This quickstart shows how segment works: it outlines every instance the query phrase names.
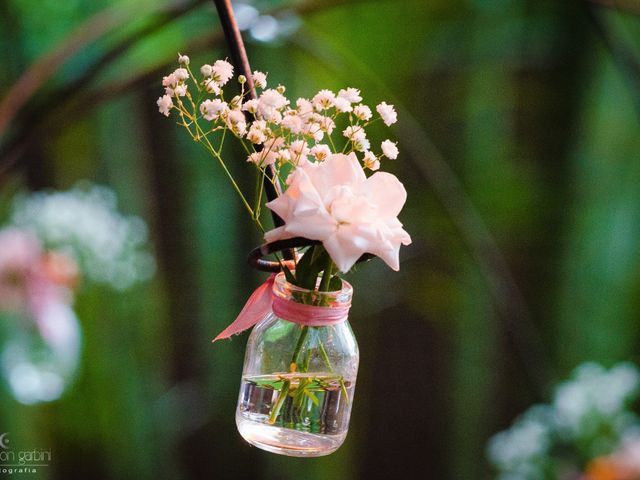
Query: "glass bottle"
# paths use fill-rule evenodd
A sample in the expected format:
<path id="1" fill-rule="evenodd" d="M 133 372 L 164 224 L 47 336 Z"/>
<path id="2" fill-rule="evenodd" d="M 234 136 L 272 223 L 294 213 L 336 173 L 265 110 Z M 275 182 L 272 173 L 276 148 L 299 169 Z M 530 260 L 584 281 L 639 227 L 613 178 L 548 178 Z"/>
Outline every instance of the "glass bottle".
<path id="1" fill-rule="evenodd" d="M 341 291 L 322 292 L 300 288 L 287 282 L 282 273 L 274 279 L 273 293 L 274 303 L 280 298 L 280 305 L 291 306 L 296 316 L 270 313 L 254 327 L 247 344 L 242 381 L 236 414 L 237 427 L 244 439 L 253 445 L 271 452 L 290 456 L 311 457 L 327 455 L 337 450 L 346 438 L 352 405 L 359 358 L 358 346 L 347 318 L 353 290 L 350 284 L 344 281 Z M 315 305 L 325 313 L 337 313 L 332 321 L 319 325 L 310 320 L 307 305 Z"/>

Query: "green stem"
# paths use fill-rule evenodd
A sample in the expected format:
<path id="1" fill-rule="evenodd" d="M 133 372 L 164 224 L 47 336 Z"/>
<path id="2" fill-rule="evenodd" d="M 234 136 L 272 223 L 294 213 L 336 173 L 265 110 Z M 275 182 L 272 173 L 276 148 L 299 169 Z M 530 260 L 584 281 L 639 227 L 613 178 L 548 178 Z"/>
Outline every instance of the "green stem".
<path id="1" fill-rule="evenodd" d="M 298 366 L 301 352 L 309 332 L 309 327 L 305 325 L 302 329 L 292 356 L 289 370 L 293 373 L 299 370 Z M 287 379 L 284 383 L 269 417 L 268 423 L 273 424 L 275 423 L 282 407 L 291 387 L 291 381 Z M 323 274 L 322 279 L 317 291 L 324 292 L 328 291 L 334 265 L 332 260 L 329 256 Z M 325 361 L 331 371 L 331 365 L 326 352 L 320 342 L 319 342 Z"/>

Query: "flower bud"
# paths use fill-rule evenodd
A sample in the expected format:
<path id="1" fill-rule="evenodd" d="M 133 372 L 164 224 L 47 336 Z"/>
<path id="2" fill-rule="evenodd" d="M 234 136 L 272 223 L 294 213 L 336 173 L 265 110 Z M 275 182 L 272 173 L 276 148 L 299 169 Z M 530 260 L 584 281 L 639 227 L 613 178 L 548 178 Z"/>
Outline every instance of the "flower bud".
<path id="1" fill-rule="evenodd" d="M 238 82 L 241 84 L 245 84 L 247 80 L 246 76 L 242 75 L 239 75 L 238 78 Z"/>

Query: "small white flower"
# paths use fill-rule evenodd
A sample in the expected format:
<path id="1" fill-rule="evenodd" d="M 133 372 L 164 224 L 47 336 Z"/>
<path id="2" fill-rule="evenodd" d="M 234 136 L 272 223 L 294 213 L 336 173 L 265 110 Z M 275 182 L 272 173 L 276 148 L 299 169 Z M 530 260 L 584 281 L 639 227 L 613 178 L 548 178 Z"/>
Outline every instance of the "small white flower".
<path id="1" fill-rule="evenodd" d="M 177 96 L 185 96 L 187 92 L 187 85 L 185 84 L 179 84 L 181 85 L 177 85 L 173 91 L 173 93 Z"/>
<path id="2" fill-rule="evenodd" d="M 164 76 L 162 82 L 162 86 L 167 87 L 173 88 L 178 83 L 178 79 L 176 78 L 175 73 L 173 73 L 166 76 Z"/>
<path id="3" fill-rule="evenodd" d="M 312 102 L 304 98 L 298 98 L 296 102 L 297 109 L 300 116 L 304 116 L 313 112 L 313 106 Z"/>
<path id="4" fill-rule="evenodd" d="M 321 111 L 326 110 L 334 106 L 336 97 L 334 93 L 329 90 L 324 89 L 320 91 L 313 97 L 312 102 L 313 106 L 317 111 Z"/>
<path id="5" fill-rule="evenodd" d="M 208 79 L 204 81 L 205 90 L 209 93 L 212 93 L 216 95 L 220 95 L 221 91 L 220 87 L 217 82 L 213 79 Z"/>
<path id="6" fill-rule="evenodd" d="M 165 94 L 165 95 L 161 97 L 157 100 L 157 104 L 159 108 L 159 112 L 163 114 L 168 117 L 170 113 L 170 110 L 173 105 L 172 99 L 170 95 Z"/>
<path id="7" fill-rule="evenodd" d="M 190 58 L 186 55 L 179 54 L 178 58 L 178 62 L 182 65 L 188 66 L 190 62 Z"/>
<path id="8" fill-rule="evenodd" d="M 338 98 L 342 98 L 346 100 L 351 103 L 357 103 L 363 100 L 360 94 L 360 90 L 353 88 L 348 88 L 346 89 L 341 89 L 338 93 Z"/>
<path id="9" fill-rule="evenodd" d="M 313 138 L 317 142 L 321 141 L 324 137 L 324 131 L 322 130 L 322 126 L 318 123 L 314 122 L 310 122 L 306 124 L 304 130 L 304 134 L 309 136 Z"/>
<path id="10" fill-rule="evenodd" d="M 219 99 L 215 99 L 211 100 L 206 100 L 200 104 L 200 111 L 202 115 L 206 120 L 211 121 L 217 120 L 221 116 L 225 115 L 228 110 L 227 104 Z"/>
<path id="11" fill-rule="evenodd" d="M 262 159 L 261 152 L 255 152 L 251 154 L 247 157 L 247 162 L 253 163 L 259 166 L 260 166 Z"/>
<path id="12" fill-rule="evenodd" d="M 243 104 L 242 109 L 243 111 L 247 111 L 253 114 L 257 113 L 258 101 L 257 99 L 251 99 L 249 100 L 248 100 Z"/>
<path id="13" fill-rule="evenodd" d="M 372 115 L 371 109 L 366 105 L 361 104 L 356 106 L 353 111 L 355 116 L 359 119 L 365 121 L 367 121 L 371 119 Z"/>
<path id="14" fill-rule="evenodd" d="M 328 145 L 322 144 L 317 144 L 310 150 L 310 154 L 314 156 L 317 161 L 323 161 L 331 155 L 331 151 Z"/>
<path id="15" fill-rule="evenodd" d="M 247 127 L 245 117 L 242 111 L 238 110 L 230 110 L 226 118 L 228 127 L 238 136 L 242 136 L 247 132 Z"/>
<path id="16" fill-rule="evenodd" d="M 390 141 L 391 140 L 386 140 L 382 142 L 381 147 L 383 153 L 387 158 L 391 159 L 395 159 L 398 157 L 399 151 L 395 143 Z"/>
<path id="17" fill-rule="evenodd" d="M 370 142 L 366 137 L 366 133 L 363 127 L 355 125 L 357 126 L 349 126 L 343 131 L 343 135 L 349 139 L 353 144 L 355 150 L 364 152 L 370 149 Z"/>
<path id="18" fill-rule="evenodd" d="M 201 74 L 205 77 L 211 77 L 213 73 L 213 68 L 211 65 L 207 64 L 204 64 L 200 69 Z"/>
<path id="19" fill-rule="evenodd" d="M 328 117 L 321 117 L 319 120 L 318 124 L 319 124 L 322 131 L 328 133 L 326 134 L 331 135 L 336 126 L 336 125 L 332 118 Z"/>
<path id="20" fill-rule="evenodd" d="M 258 120 L 253 122 L 250 127 L 246 139 L 255 144 L 261 144 L 267 140 L 266 131 L 267 130 L 265 121 Z"/>
<path id="21" fill-rule="evenodd" d="M 342 113 L 347 112 L 351 112 L 353 109 L 350 102 L 346 99 L 341 97 L 337 97 L 335 100 L 334 105 L 336 109 L 336 111 Z"/>
<path id="22" fill-rule="evenodd" d="M 349 126 L 343 131 L 343 135 L 347 138 L 352 141 L 355 141 L 359 138 L 366 136 L 366 134 L 363 128 L 359 126 Z"/>
<path id="23" fill-rule="evenodd" d="M 258 71 L 254 71 L 252 77 L 254 85 L 257 88 L 263 89 L 266 88 L 267 84 L 266 74 L 262 72 Z"/>
<path id="24" fill-rule="evenodd" d="M 290 131 L 294 134 L 300 134 L 303 130 L 303 123 L 302 119 L 298 116 L 296 111 L 291 111 L 291 114 L 285 114 L 280 123 L 281 127 Z"/>
<path id="25" fill-rule="evenodd" d="M 378 158 L 370 151 L 366 151 L 364 155 L 363 162 L 366 168 L 370 169 L 371 171 L 375 171 L 379 169 L 380 167 L 380 162 Z"/>
<path id="26" fill-rule="evenodd" d="M 248 161 L 252 162 L 261 167 L 271 165 L 277 161 L 280 156 L 280 148 L 284 142 L 284 138 L 280 137 L 274 137 L 276 138 L 271 138 L 264 142 L 262 150 L 249 156 Z"/>
<path id="27" fill-rule="evenodd" d="M 184 68 L 177 68 L 173 73 L 174 77 L 179 81 L 183 81 L 189 78 L 189 74 L 187 70 Z"/>
<path id="28" fill-rule="evenodd" d="M 397 122 L 397 114 L 395 110 L 393 105 L 389 105 L 383 102 L 376 106 L 377 111 L 380 115 L 384 123 L 389 126 Z"/>
<path id="29" fill-rule="evenodd" d="M 234 67 L 228 62 L 224 60 L 217 60 L 211 68 L 212 72 L 211 76 L 215 79 L 220 86 L 224 86 L 233 76 Z"/>
<path id="30" fill-rule="evenodd" d="M 229 104 L 229 108 L 233 110 L 240 109 L 241 109 L 242 103 L 242 97 L 238 95 L 237 95 L 231 99 L 228 104 Z"/>
<path id="31" fill-rule="evenodd" d="M 268 89 L 263 91 L 258 100 L 257 113 L 258 117 L 267 121 L 278 122 L 281 120 L 281 115 L 280 110 L 287 106 L 289 104 L 289 100 L 276 90 L 272 89 Z"/>
<path id="32" fill-rule="evenodd" d="M 297 140 L 292 142 L 290 146 L 291 158 L 295 160 L 296 159 L 302 157 L 306 157 L 310 153 L 310 149 L 309 149 L 306 141 L 302 140 Z"/>

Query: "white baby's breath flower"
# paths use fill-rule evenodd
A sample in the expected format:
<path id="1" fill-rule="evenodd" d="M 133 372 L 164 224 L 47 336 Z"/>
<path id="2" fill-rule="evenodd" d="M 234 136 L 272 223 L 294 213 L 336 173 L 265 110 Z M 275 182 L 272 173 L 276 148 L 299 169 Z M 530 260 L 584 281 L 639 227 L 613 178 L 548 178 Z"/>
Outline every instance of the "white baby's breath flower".
<path id="1" fill-rule="evenodd" d="M 258 100 L 257 112 L 257 116 L 265 120 L 275 122 L 279 122 L 282 117 L 280 110 L 284 108 L 289 104 L 289 100 L 276 90 L 272 89 L 268 89 L 263 91 Z"/>
<path id="2" fill-rule="evenodd" d="M 242 109 L 243 111 L 247 111 L 253 114 L 257 113 L 258 101 L 257 99 L 251 99 L 249 100 L 248 100 L 243 104 Z"/>
<path id="3" fill-rule="evenodd" d="M 321 141 L 324 137 L 324 131 L 322 130 L 322 126 L 318 123 L 314 122 L 310 122 L 305 125 L 303 132 L 306 136 L 313 138 L 317 142 Z"/>
<path id="4" fill-rule="evenodd" d="M 350 103 L 357 103 L 363 100 L 360 94 L 360 90 L 353 88 L 348 88 L 346 89 L 341 89 L 338 93 L 338 98 L 344 99 Z"/>
<path id="5" fill-rule="evenodd" d="M 263 89 L 266 88 L 267 84 L 267 77 L 265 73 L 258 71 L 254 71 L 252 77 L 254 85 L 257 88 Z"/>
<path id="6" fill-rule="evenodd" d="M 228 103 L 228 105 L 231 110 L 234 110 L 241 109 L 242 105 L 242 97 L 238 95 L 235 95 Z"/>
<path id="7" fill-rule="evenodd" d="M 318 124 L 320 125 L 321 130 L 329 135 L 331 135 L 334 130 L 336 126 L 336 125 L 332 118 L 330 117 L 325 117 L 321 116 L 318 120 Z"/>
<path id="8" fill-rule="evenodd" d="M 397 122 L 397 114 L 395 110 L 393 105 L 389 105 L 383 102 L 376 106 L 377 111 L 380 115 L 384 123 L 389 126 Z"/>
<path id="9" fill-rule="evenodd" d="M 380 162 L 378 158 L 370 151 L 366 151 L 364 155 L 363 162 L 365 167 L 373 171 L 379 170 L 380 166 Z"/>
<path id="10" fill-rule="evenodd" d="M 303 130 L 303 123 L 302 119 L 298 116 L 296 111 L 290 111 L 285 114 L 280 122 L 280 126 L 285 129 L 296 135 L 301 133 Z"/>
<path id="11" fill-rule="evenodd" d="M 266 122 L 259 120 L 253 122 L 250 127 L 246 137 L 251 143 L 256 144 L 261 144 L 266 141 L 267 137 L 266 132 Z"/>
<path id="12" fill-rule="evenodd" d="M 312 103 L 314 107 L 317 111 L 323 111 L 328 109 L 334 106 L 336 97 L 334 93 L 329 90 L 324 89 L 318 92 L 312 99 Z"/>
<path id="13" fill-rule="evenodd" d="M 302 157 L 306 157 L 310 152 L 309 148 L 306 141 L 302 140 L 296 140 L 290 144 L 290 148 L 289 149 L 291 153 L 291 158 L 295 160 Z"/>
<path id="14" fill-rule="evenodd" d="M 220 87 L 217 82 L 213 79 L 206 79 L 204 82 L 205 89 L 208 93 L 212 93 L 216 95 L 220 95 L 221 91 Z"/>
<path id="15" fill-rule="evenodd" d="M 13 204 L 12 221 L 14 225 L 34 232 L 46 248 L 56 250 L 73 258 L 79 265 L 84 276 L 92 282 L 107 284 L 118 290 L 124 290 L 136 283 L 148 279 L 155 271 L 155 262 L 147 247 L 148 235 L 146 224 L 140 218 L 133 216 L 124 216 L 117 211 L 115 194 L 108 188 L 86 184 L 79 184 L 70 191 L 60 192 L 38 192 L 26 197 L 18 197 Z"/>
<path id="16" fill-rule="evenodd" d="M 311 148 L 310 153 L 318 161 L 323 161 L 331 155 L 331 151 L 328 145 L 322 144 L 318 144 Z"/>
<path id="17" fill-rule="evenodd" d="M 161 97 L 157 100 L 157 104 L 159 109 L 159 112 L 168 117 L 170 113 L 170 110 L 173 105 L 172 99 L 170 95 L 166 94 L 165 95 Z"/>
<path id="18" fill-rule="evenodd" d="M 334 102 L 334 106 L 335 106 L 337 112 L 343 113 L 347 112 L 351 112 L 353 109 L 350 102 L 346 99 L 341 97 L 337 97 Z"/>
<path id="19" fill-rule="evenodd" d="M 212 66 L 208 64 L 205 64 L 201 66 L 200 70 L 201 74 L 205 77 L 211 77 L 213 73 L 213 68 Z"/>
<path id="20" fill-rule="evenodd" d="M 173 76 L 179 81 L 183 81 L 189 78 L 189 74 L 186 68 L 178 68 L 173 72 Z"/>
<path id="21" fill-rule="evenodd" d="M 397 159 L 399 151 L 395 143 L 389 140 L 386 140 L 381 143 L 381 148 L 383 153 L 387 158 L 392 159 Z"/>
<path id="22" fill-rule="evenodd" d="M 225 85 L 233 76 L 234 67 L 230 63 L 225 60 L 217 60 L 211 68 L 212 72 L 211 77 L 216 80 L 221 87 Z"/>
<path id="23" fill-rule="evenodd" d="M 216 120 L 228 112 L 228 107 L 226 103 L 219 99 L 215 99 L 211 100 L 207 99 L 200 104 L 200 111 L 203 117 L 204 118 L 209 121 L 213 121 Z"/>
<path id="24" fill-rule="evenodd" d="M 187 92 L 187 85 L 185 84 L 179 84 L 181 85 L 177 85 L 173 91 L 173 94 L 180 97 L 185 96 Z"/>
<path id="25" fill-rule="evenodd" d="M 165 77 L 164 75 L 162 82 L 162 86 L 167 87 L 173 88 L 178 82 L 178 80 L 173 72 Z"/>
<path id="26" fill-rule="evenodd" d="M 280 158 L 280 149 L 284 142 L 284 138 L 280 137 L 268 138 L 264 143 L 261 151 L 250 155 L 248 161 L 252 162 L 261 167 L 272 165 Z"/>
<path id="27" fill-rule="evenodd" d="M 371 119 L 372 115 L 371 109 L 366 105 L 362 104 L 356 106 L 353 111 L 355 116 L 359 119 L 365 121 L 367 121 Z"/>
<path id="28" fill-rule="evenodd" d="M 299 98 L 296 100 L 296 104 L 297 110 L 300 116 L 305 116 L 313 112 L 313 106 L 312 102 L 307 99 L 303 98 Z"/>
<path id="29" fill-rule="evenodd" d="M 364 152 L 370 149 L 370 143 L 366 136 L 366 133 L 363 127 L 355 125 L 357 126 L 349 126 L 343 131 L 343 135 L 351 141 L 355 150 Z"/>
<path id="30" fill-rule="evenodd" d="M 249 155 L 247 159 L 247 162 L 253 163 L 259 166 L 260 166 L 262 161 L 262 157 L 260 152 L 254 152 Z"/>
<path id="31" fill-rule="evenodd" d="M 241 110 L 229 110 L 228 114 L 226 119 L 228 128 L 229 128 L 238 136 L 243 136 L 247 130 L 247 126 L 244 114 Z"/>
<path id="32" fill-rule="evenodd" d="M 282 149 L 277 152 L 277 161 L 281 163 L 286 163 L 291 161 L 292 159 L 292 155 L 290 150 L 288 149 Z"/>

